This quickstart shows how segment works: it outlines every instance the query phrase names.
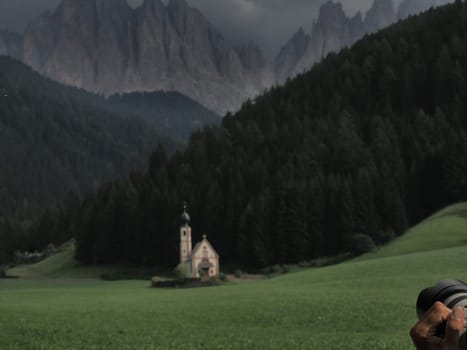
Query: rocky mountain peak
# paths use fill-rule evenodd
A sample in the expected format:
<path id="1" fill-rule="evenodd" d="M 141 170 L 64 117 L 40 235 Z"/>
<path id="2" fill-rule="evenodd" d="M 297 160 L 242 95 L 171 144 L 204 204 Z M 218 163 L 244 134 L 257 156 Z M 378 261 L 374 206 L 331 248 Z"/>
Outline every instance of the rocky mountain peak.
<path id="1" fill-rule="evenodd" d="M 321 5 L 317 20 L 313 21 L 311 36 L 301 27 L 282 48 L 272 64 L 268 66 L 260 48 L 252 43 L 232 48 L 217 29 L 196 9 L 191 7 L 186 0 L 145 0 L 139 8 L 132 9 L 125 0 L 62 0 L 55 11 L 41 16 L 30 23 L 22 40 L 0 33 L 0 52 L 16 57 L 21 57 L 24 62 L 48 77 L 63 83 L 106 95 L 123 92 L 169 90 L 177 91 L 220 113 L 238 108 L 245 99 L 254 95 L 274 83 L 279 83 L 309 68 L 328 54 L 352 44 L 363 36 L 366 31 L 374 31 L 392 23 L 395 19 L 392 0 L 374 0 L 373 5 L 364 18 L 360 12 L 351 18 L 347 17 L 339 0 L 328 0 Z M 399 16 L 425 9 L 434 4 L 446 3 L 450 0 L 402 0 L 399 10 Z"/>
<path id="2" fill-rule="evenodd" d="M 363 17 L 360 11 L 358 11 L 349 21 L 349 43 L 353 43 L 359 39 L 363 36 L 365 31 Z"/>
<path id="3" fill-rule="evenodd" d="M 167 9 L 171 17 L 177 19 L 182 19 L 186 17 L 190 12 L 194 10 L 195 9 L 191 8 L 185 0 L 170 0 L 167 6 Z"/>
<path id="4" fill-rule="evenodd" d="M 310 36 L 306 34 L 301 26 L 298 31 L 294 33 L 290 40 L 281 49 L 274 62 L 274 70 L 276 73 L 276 79 L 279 83 L 283 83 L 287 78 L 291 76 L 296 66 L 299 61 L 305 54 L 310 40 Z"/>
<path id="5" fill-rule="evenodd" d="M 397 16 L 398 19 L 402 19 L 406 18 L 411 15 L 419 13 L 429 9 L 431 7 L 442 5 L 450 2 L 453 0 L 403 0 L 398 7 Z"/>
<path id="6" fill-rule="evenodd" d="M 331 52 L 336 52 L 344 47 L 352 44 L 358 40 L 367 32 L 376 30 L 386 26 L 395 21 L 395 13 L 392 0 L 374 0 L 373 6 L 366 15 L 364 21 L 361 12 L 357 12 L 353 17 L 349 18 L 346 14 L 341 3 L 329 0 L 322 4 L 319 10 L 318 18 L 313 22 L 311 36 L 307 36 L 303 30 L 299 30 L 288 43 L 287 45 L 282 48 L 275 60 L 274 67 L 278 82 L 282 82 L 287 78 L 302 72 L 308 69 L 315 63 L 319 61 Z"/>
<path id="7" fill-rule="evenodd" d="M 308 36 L 305 32 L 303 28 L 304 27 L 300 27 L 294 34 L 292 37 L 290 41 L 296 43 L 302 42 L 303 40 L 308 38 Z"/>
<path id="8" fill-rule="evenodd" d="M 250 41 L 247 45 L 242 46 L 238 46 L 234 48 L 238 55 L 243 66 L 248 70 L 252 71 L 256 70 L 261 69 L 266 65 L 266 61 L 263 54 L 262 50 L 254 43 Z"/>
<path id="9" fill-rule="evenodd" d="M 125 0 L 63 0 L 52 15 L 44 16 L 30 24 L 25 34 L 23 61 L 44 75 L 63 83 L 106 95 L 123 92 L 168 90 L 177 91 L 220 113 L 238 108 L 245 99 L 264 89 L 267 75 L 262 73 L 266 62 L 260 49 L 252 44 L 236 48 L 230 47 L 221 35 L 198 10 L 191 7 L 183 0 L 170 0 L 166 6 L 162 0 L 145 0 L 139 8 L 132 9 Z M 0 48 L 5 51 L 3 44 Z"/>
<path id="10" fill-rule="evenodd" d="M 98 11 L 106 11 L 109 13 L 116 13 L 124 11 L 128 11 L 131 10 L 131 9 L 126 0 L 95 0 L 95 5 Z"/>
<path id="11" fill-rule="evenodd" d="M 177 31 L 181 36 L 196 37 L 200 40 L 199 35 L 204 36 L 206 32 L 211 26 L 204 16 L 202 15 L 200 11 L 189 6 L 185 0 L 170 0 L 167 6 L 167 11 L 173 25 Z M 202 39 L 207 39 L 206 37 Z"/>
<path id="12" fill-rule="evenodd" d="M 126 17 L 129 17 L 132 11 L 126 0 L 62 0 L 62 1 L 53 13 L 55 24 L 60 23 L 80 27 L 85 30 L 84 26 L 89 26 L 93 21 L 95 26 L 99 26 L 97 22 L 103 19 L 114 19 Z"/>
<path id="13" fill-rule="evenodd" d="M 153 13 L 158 13 L 165 12 L 165 7 L 161 0 L 144 0 L 142 7 L 141 5 L 141 9 L 144 13 L 145 12 L 149 11 Z"/>
<path id="14" fill-rule="evenodd" d="M 336 3 L 332 1 L 328 1 L 320 7 L 319 15 L 317 20 L 314 24 L 312 30 L 312 35 L 311 37 L 312 45 L 318 45 L 314 47 L 317 56 L 312 59 L 316 61 L 326 56 L 329 52 L 333 52 L 345 46 L 347 42 L 347 18 L 341 3 Z"/>
<path id="15" fill-rule="evenodd" d="M 375 32 L 379 30 L 388 26 L 396 21 L 396 15 L 393 2 L 392 0 L 374 0 L 373 5 L 367 13 L 365 19 L 365 26 L 366 32 L 370 33 Z"/>
<path id="16" fill-rule="evenodd" d="M 363 17 L 361 11 L 359 11 L 351 18 L 350 19 L 350 24 L 353 25 L 357 26 L 359 25 L 363 25 L 364 22 Z"/>
<path id="17" fill-rule="evenodd" d="M 191 8 L 187 2 L 185 1 L 187 0 L 170 0 L 168 3 L 168 8 L 173 9 L 189 9 Z"/>
<path id="18" fill-rule="evenodd" d="M 23 38 L 19 34 L 7 31 L 0 31 L 0 55 L 4 55 L 13 57 L 17 59 L 22 59 L 22 54 Z"/>
<path id="19" fill-rule="evenodd" d="M 330 0 L 323 4 L 320 8 L 317 22 L 316 25 L 331 26 L 338 24 L 340 24 L 347 19 L 341 3 Z"/>
<path id="20" fill-rule="evenodd" d="M 63 0 L 58 7 L 54 12 L 54 16 L 60 19 L 64 22 L 75 22 L 80 17 L 84 14 L 89 14 L 89 11 L 93 10 L 95 6 L 95 0 Z"/>

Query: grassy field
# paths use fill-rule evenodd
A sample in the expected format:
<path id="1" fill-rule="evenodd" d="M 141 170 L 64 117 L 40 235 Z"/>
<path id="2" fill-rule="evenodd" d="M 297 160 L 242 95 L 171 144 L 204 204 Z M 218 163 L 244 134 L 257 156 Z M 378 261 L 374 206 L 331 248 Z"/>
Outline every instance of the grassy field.
<path id="1" fill-rule="evenodd" d="M 59 278 L 6 280 L 0 281 L 0 350 L 45 349 L 49 350 L 68 349 L 259 349 L 413 349 L 407 331 L 416 320 L 414 304 L 419 291 L 443 278 L 467 279 L 467 245 L 434 250 L 434 246 L 423 251 L 404 255 L 399 249 L 395 256 L 379 257 L 293 273 L 269 280 L 251 281 L 217 287 L 198 289 L 151 289 L 147 281 L 104 282 L 94 279 Z M 438 218 L 456 215 L 457 206 L 438 214 Z M 420 247 L 427 247 L 424 234 L 420 234 Z M 462 241 L 461 236 L 466 232 L 460 232 L 454 241 Z M 416 240 L 408 245 L 417 246 Z M 408 234 L 420 232 L 415 229 Z"/>

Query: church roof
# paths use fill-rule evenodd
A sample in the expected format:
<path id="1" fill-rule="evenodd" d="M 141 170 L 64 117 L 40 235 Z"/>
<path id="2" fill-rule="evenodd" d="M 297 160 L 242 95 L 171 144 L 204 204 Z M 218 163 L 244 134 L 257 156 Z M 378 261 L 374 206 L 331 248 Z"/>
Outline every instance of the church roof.
<path id="1" fill-rule="evenodd" d="M 218 258 L 219 257 L 218 253 L 216 251 L 207 239 L 205 235 L 204 236 L 202 241 L 197 243 L 195 246 L 192 251 L 191 256 L 195 255 L 196 253 L 201 247 L 203 243 L 209 246 L 215 254 Z"/>

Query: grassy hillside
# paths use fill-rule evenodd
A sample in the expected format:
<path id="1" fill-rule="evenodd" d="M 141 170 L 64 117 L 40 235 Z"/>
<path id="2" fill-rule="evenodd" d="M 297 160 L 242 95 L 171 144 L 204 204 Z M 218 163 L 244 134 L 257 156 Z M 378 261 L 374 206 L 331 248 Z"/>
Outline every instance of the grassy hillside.
<path id="1" fill-rule="evenodd" d="M 150 276 L 155 272 L 150 268 L 140 268 L 123 264 L 93 265 L 83 265 L 76 261 L 74 257 L 75 253 L 75 246 L 74 242 L 69 242 L 58 248 L 56 253 L 41 261 L 33 264 L 20 265 L 10 269 L 7 271 L 8 275 L 23 278 L 46 278 L 57 279 L 62 278 L 71 279 L 95 279 L 100 278 L 104 275 L 110 276 L 129 276 L 133 279 L 139 276 Z"/>
<path id="2" fill-rule="evenodd" d="M 367 254 L 359 258 L 359 260 L 384 257 L 439 249 L 467 245 L 467 203 L 460 203 L 448 207 L 436 213 L 412 228 L 402 236 L 375 252 Z"/>
<path id="3" fill-rule="evenodd" d="M 200 289 L 165 290 L 149 289 L 147 281 L 105 282 L 94 280 L 33 279 L 0 281 L 0 346 L 3 350 L 24 349 L 120 349 L 329 349 L 412 349 L 408 333 L 409 326 L 415 322 L 415 300 L 419 290 L 445 277 L 467 278 L 467 246 L 421 253 L 349 263 L 291 274 L 276 279 Z"/>
<path id="4" fill-rule="evenodd" d="M 69 242 L 58 249 L 57 253 L 35 264 L 23 265 L 18 266 L 9 270 L 8 273 L 11 276 L 15 276 L 23 278 L 96 278 L 105 273 L 113 272 L 116 268 L 115 266 L 84 266 L 76 262 L 74 258 L 74 252 L 75 248 L 74 243 Z"/>

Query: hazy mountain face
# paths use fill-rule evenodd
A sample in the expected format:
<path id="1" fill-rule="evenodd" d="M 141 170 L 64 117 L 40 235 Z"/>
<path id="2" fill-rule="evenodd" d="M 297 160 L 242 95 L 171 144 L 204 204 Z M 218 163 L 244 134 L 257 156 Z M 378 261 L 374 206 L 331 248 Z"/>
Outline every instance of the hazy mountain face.
<path id="1" fill-rule="evenodd" d="M 0 55 L 4 55 L 13 57 L 17 59 L 21 59 L 23 54 L 22 49 L 23 46 L 22 37 L 18 34 L 12 32 L 0 31 Z"/>
<path id="2" fill-rule="evenodd" d="M 308 32 L 311 28 L 311 19 L 317 17 L 319 6 L 325 1 L 321 0 L 193 0 L 186 0 L 191 6 L 199 9 L 206 17 L 212 23 L 218 28 L 233 45 L 240 45 L 251 40 L 259 44 L 269 59 L 276 55 L 287 39 L 301 26 Z M 30 21 L 46 11 L 53 11 L 59 4 L 61 0 L 0 0 L 0 29 L 7 29 L 22 33 Z M 346 0 L 343 5 L 347 14 L 352 16 L 359 10 L 366 12 L 370 7 L 373 0 Z M 129 4 L 134 7 L 142 4 L 144 0 L 128 0 Z M 401 0 L 396 0 L 396 7 Z"/>
<path id="3" fill-rule="evenodd" d="M 220 113 L 236 109 L 248 98 L 256 95 L 274 83 L 282 83 L 288 78 L 306 70 L 330 53 L 352 44 L 366 33 L 376 31 L 396 21 L 396 7 L 391 0 L 373 0 L 370 10 L 349 15 L 349 3 L 364 5 L 355 1 L 344 4 L 328 1 L 319 6 L 318 17 L 314 20 L 313 12 L 302 11 L 309 18 L 304 30 L 299 30 L 282 48 L 272 64 L 268 64 L 262 50 L 252 42 L 246 45 L 232 46 L 220 31 L 197 9 L 192 7 L 184 0 L 144 0 L 139 7 L 130 7 L 126 0 L 62 0 L 56 9 L 32 20 L 25 31 L 24 38 L 7 33 L 0 34 L 0 53 L 22 58 L 24 62 L 49 77 L 63 83 L 106 95 L 124 92 L 170 90 L 177 91 Z M 254 29 L 259 31 L 269 23 L 265 15 L 269 11 L 286 16 L 289 11 L 278 10 L 282 0 L 268 1 L 220 0 L 211 8 L 210 18 L 223 19 L 226 15 L 212 16 L 220 2 L 225 5 L 224 12 L 239 20 L 239 12 L 243 13 L 245 26 L 242 32 L 255 33 Z M 400 17 L 419 12 L 432 6 L 435 0 L 403 0 L 397 10 Z M 291 12 L 310 7 L 300 0 L 290 2 Z M 249 19 L 264 17 L 264 22 L 255 23 L 255 28 L 248 28 Z M 202 0 L 189 1 L 205 6 Z M 437 4 L 447 0 L 436 0 Z M 311 28 L 310 35 L 305 28 Z M 274 37 L 274 30 L 269 36 Z"/>
<path id="4" fill-rule="evenodd" d="M 281 83 L 287 79 L 311 68 L 313 64 L 319 61 L 331 52 L 335 52 L 344 47 L 351 45 L 363 37 L 364 33 L 372 33 L 388 26 L 400 19 L 405 18 L 410 15 L 419 13 L 428 9 L 433 6 L 438 6 L 450 2 L 449 0 L 403 0 L 397 8 L 393 5 L 397 3 L 390 0 L 373 0 L 372 5 L 365 15 L 358 11 L 352 18 L 346 14 L 344 7 L 340 3 L 329 1 L 323 4 L 320 8 L 317 20 L 313 24 L 310 36 L 303 32 L 301 35 L 295 34 L 281 50 L 275 61 L 275 69 L 277 81 Z M 297 47 L 302 48 L 297 51 Z"/>
<path id="5" fill-rule="evenodd" d="M 159 0 L 146 0 L 141 7 L 133 9 L 123 0 L 64 0 L 53 13 L 44 14 L 29 25 L 24 35 L 24 62 L 45 75 L 63 83 L 106 95 L 121 92 L 167 90 L 178 91 L 221 113 L 238 108 L 243 101 L 271 83 L 264 72 L 265 60 L 260 49 L 253 44 L 234 48 L 226 44 L 224 37 L 212 26 L 198 10 L 191 7 L 183 0 L 171 0 L 166 6 Z"/>
<path id="6" fill-rule="evenodd" d="M 421 12 L 431 7 L 438 6 L 451 2 L 451 0 L 403 0 L 400 5 L 397 14 L 399 19 L 403 19 L 407 17 Z"/>

